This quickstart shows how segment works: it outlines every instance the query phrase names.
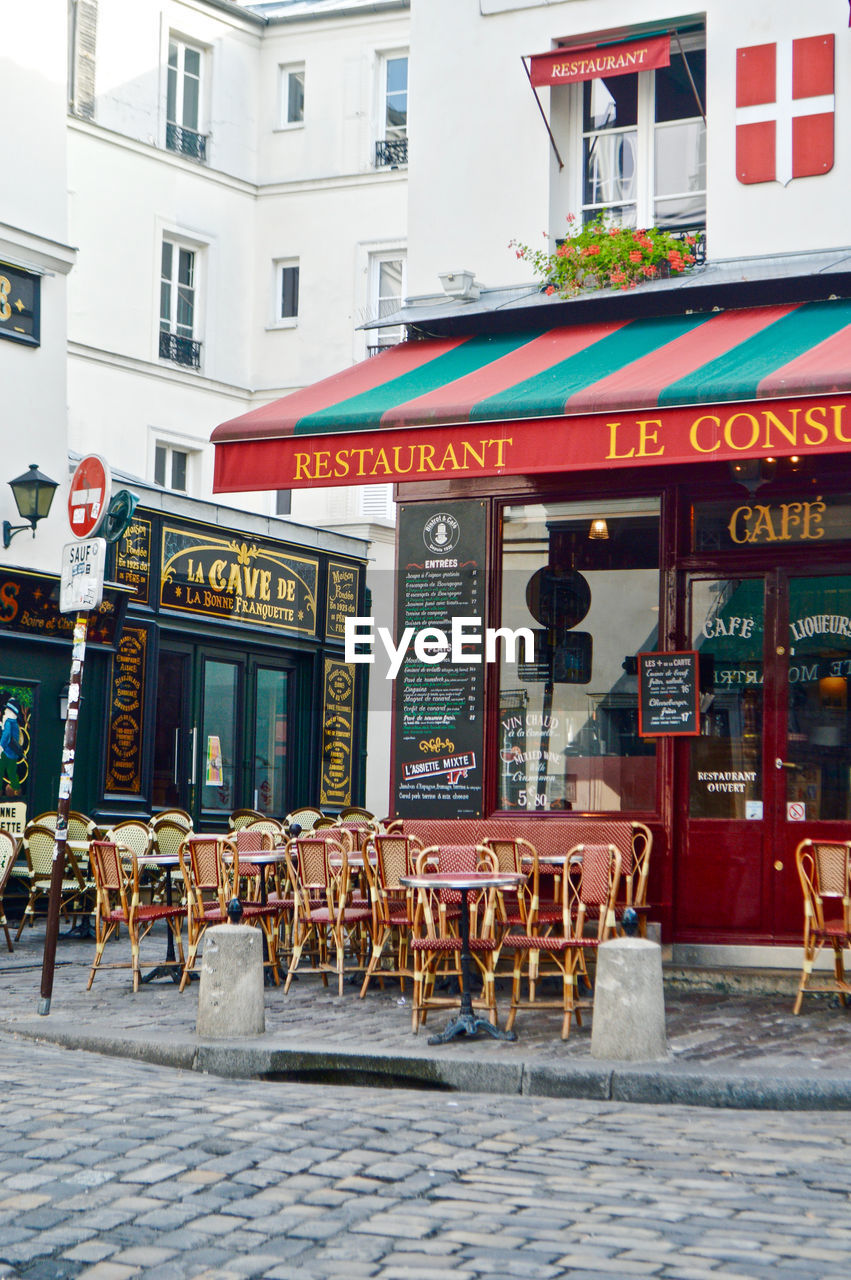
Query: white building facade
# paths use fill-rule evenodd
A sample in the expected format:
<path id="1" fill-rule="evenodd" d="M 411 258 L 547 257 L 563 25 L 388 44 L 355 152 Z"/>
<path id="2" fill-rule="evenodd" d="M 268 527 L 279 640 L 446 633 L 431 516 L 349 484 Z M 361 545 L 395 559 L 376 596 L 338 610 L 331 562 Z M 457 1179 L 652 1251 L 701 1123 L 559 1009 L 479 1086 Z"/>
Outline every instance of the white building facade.
<path id="1" fill-rule="evenodd" d="M 851 155 L 847 141 L 851 49 L 845 0 L 828 0 L 805 8 L 791 0 L 740 4 L 730 0 L 708 0 L 697 11 L 672 0 L 659 0 L 638 15 L 630 0 L 489 0 L 462 8 L 446 0 L 413 6 L 411 36 L 413 50 L 411 124 L 417 135 L 416 158 L 410 168 L 409 291 L 413 296 L 436 292 L 438 273 L 467 266 L 488 286 L 528 282 L 528 269 L 507 247 L 515 238 L 538 247 L 543 229 L 552 243 L 567 234 L 566 214 L 618 208 L 636 226 L 705 224 L 711 260 L 830 249 L 848 242 L 846 201 Z M 653 70 L 609 79 L 614 95 L 597 86 L 592 104 L 589 80 L 537 89 L 540 111 L 524 68 L 532 55 L 610 46 L 655 34 L 671 33 L 671 67 L 658 78 Z M 762 119 L 770 134 L 777 119 L 778 157 L 788 168 L 773 182 L 738 176 L 736 160 L 736 127 Z M 792 180 L 792 137 L 807 128 L 807 118 L 834 114 L 831 167 Z M 755 92 L 761 102 L 737 106 L 737 50 L 777 46 L 765 74 L 775 76 L 769 92 Z M 833 85 L 797 83 L 794 65 L 800 40 L 831 37 Z M 446 146 L 445 120 L 463 121 L 464 145 Z M 439 84 L 441 111 L 432 109 Z"/>

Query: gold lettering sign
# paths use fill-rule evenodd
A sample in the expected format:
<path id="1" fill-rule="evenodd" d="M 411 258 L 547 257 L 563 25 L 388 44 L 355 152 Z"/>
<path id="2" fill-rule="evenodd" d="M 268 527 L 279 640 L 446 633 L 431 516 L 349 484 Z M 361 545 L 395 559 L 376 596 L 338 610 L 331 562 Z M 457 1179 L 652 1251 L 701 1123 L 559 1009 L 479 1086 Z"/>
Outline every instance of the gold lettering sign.
<path id="1" fill-rule="evenodd" d="M 112 662 L 109 720 L 107 738 L 105 788 L 107 792 L 137 795 L 141 793 L 142 728 L 148 633 L 145 627 L 125 626 Z"/>
<path id="2" fill-rule="evenodd" d="M 779 546 L 848 540 L 851 535 L 851 498 L 847 495 L 827 495 L 806 493 L 798 497 L 777 501 L 759 501 L 758 496 L 739 503 L 697 503 L 693 509 L 693 549 L 697 551 L 730 550 L 769 545 Z"/>
<path id="3" fill-rule="evenodd" d="M 324 663 L 322 764 L 321 771 L 320 805 L 336 807 L 351 804 L 352 784 L 352 763 L 355 708 L 355 666 L 327 659 Z"/>
<path id="4" fill-rule="evenodd" d="M 316 480 L 336 480 L 353 483 L 360 479 L 398 478 L 407 474 L 420 475 L 424 472 L 441 473 L 462 473 L 490 467 L 503 468 L 506 464 L 506 451 L 513 443 L 512 438 L 492 438 L 464 439 L 439 445 L 423 442 L 384 447 L 338 448 L 334 450 L 319 449 L 296 453 L 294 459 L 295 472 L 294 482 Z"/>
<path id="5" fill-rule="evenodd" d="M 316 606 L 319 560 L 291 554 L 279 545 L 267 543 L 236 533 L 217 534 L 196 529 L 192 531 L 163 526 L 160 605 L 182 611 L 224 618 L 232 621 L 312 635 L 317 634 Z"/>
<path id="6" fill-rule="evenodd" d="M 151 521 L 135 517 L 116 543 L 116 564 L 115 573 L 116 581 L 133 588 L 136 592 L 134 603 L 148 604 L 149 595 L 151 564 Z"/>
<path id="7" fill-rule="evenodd" d="M 326 636 L 330 639 L 345 639 L 345 621 L 347 617 L 353 617 L 357 615 L 360 579 L 360 566 L 343 562 L 329 561 L 328 572 L 326 602 Z"/>

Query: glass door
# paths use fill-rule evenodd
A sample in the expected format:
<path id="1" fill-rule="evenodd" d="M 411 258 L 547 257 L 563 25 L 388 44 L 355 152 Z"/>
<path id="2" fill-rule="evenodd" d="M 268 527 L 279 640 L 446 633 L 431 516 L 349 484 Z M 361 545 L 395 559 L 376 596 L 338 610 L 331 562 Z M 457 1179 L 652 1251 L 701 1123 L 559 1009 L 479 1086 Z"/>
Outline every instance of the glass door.
<path id="1" fill-rule="evenodd" d="M 254 697 L 254 706 L 252 776 L 252 807 L 275 818 L 281 818 L 289 809 L 288 724 L 290 696 L 290 671 L 276 667 L 256 665 L 251 669 Z"/>
<path id="2" fill-rule="evenodd" d="M 154 812 L 173 807 L 188 809 L 191 802 L 189 793 L 191 776 L 189 753 L 191 737 L 187 730 L 189 708 L 191 651 L 162 647 L 160 651 L 158 662 L 152 781 L 152 807 Z"/>
<path id="3" fill-rule="evenodd" d="M 700 707 L 700 735 L 682 742 L 682 753 L 688 756 L 684 846 L 678 863 L 677 932 L 683 941 L 693 934 L 703 941 L 725 942 L 765 932 L 769 917 L 764 880 L 764 854 L 773 801 L 771 790 L 775 780 L 765 770 L 766 708 L 765 656 L 767 609 L 766 579 L 761 575 L 750 577 L 693 577 L 688 584 L 690 645 L 699 655 Z"/>
<path id="4" fill-rule="evenodd" d="M 777 855 L 795 875 L 781 877 L 775 909 L 777 930 L 798 936 L 801 925 L 801 894 L 795 870 L 795 850 L 802 837 L 849 839 L 851 812 L 851 721 L 849 717 L 848 681 L 851 674 L 851 575 L 828 573 L 808 576 L 793 573 L 784 584 L 785 607 L 780 618 L 782 661 L 780 680 L 781 704 L 787 712 L 779 727 L 778 750 L 773 761 L 779 784 Z"/>
<path id="5" fill-rule="evenodd" d="M 219 817 L 229 815 L 234 808 L 242 807 L 242 749 L 240 717 L 240 704 L 242 680 L 242 663 L 238 660 L 225 660 L 204 655 L 201 664 L 200 734 L 195 735 L 195 774 L 200 812 L 206 824 Z"/>
<path id="6" fill-rule="evenodd" d="M 688 585 L 690 639 L 700 658 L 700 735 L 677 746 L 687 759 L 682 806 L 685 836 L 677 870 L 677 933 L 679 941 L 728 942 L 799 942 L 802 924 L 802 901 L 795 860 L 795 847 L 804 836 L 847 839 L 851 814 L 851 727 L 847 684 L 851 671 L 851 576 L 826 573 L 792 574 L 776 569 L 752 576 L 692 577 Z"/>

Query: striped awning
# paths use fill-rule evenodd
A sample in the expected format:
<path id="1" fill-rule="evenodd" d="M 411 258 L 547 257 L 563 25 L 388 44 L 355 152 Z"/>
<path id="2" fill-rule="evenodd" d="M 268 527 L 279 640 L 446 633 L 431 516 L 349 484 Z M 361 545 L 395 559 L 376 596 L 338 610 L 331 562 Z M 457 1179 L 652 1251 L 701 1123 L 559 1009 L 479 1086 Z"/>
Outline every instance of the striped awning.
<path id="1" fill-rule="evenodd" d="M 337 375 L 216 427 L 216 491 L 303 487 L 315 484 L 377 483 L 467 472 L 482 475 L 747 456 L 851 449 L 851 300 L 837 300 L 606 322 L 531 332 L 439 338 L 401 344 Z"/>

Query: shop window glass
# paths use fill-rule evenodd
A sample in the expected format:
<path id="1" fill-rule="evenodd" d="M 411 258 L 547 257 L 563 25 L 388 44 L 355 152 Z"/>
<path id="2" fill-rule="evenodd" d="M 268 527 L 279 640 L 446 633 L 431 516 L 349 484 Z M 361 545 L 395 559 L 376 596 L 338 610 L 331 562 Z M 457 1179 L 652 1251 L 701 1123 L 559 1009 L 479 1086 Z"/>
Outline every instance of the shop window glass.
<path id="1" fill-rule="evenodd" d="M 261 667 L 257 672 L 255 740 L 255 779 L 254 808 L 271 816 L 278 816 L 285 812 L 285 783 L 287 736 L 287 672 Z"/>
<path id="2" fill-rule="evenodd" d="M 204 665 L 202 755 L 199 762 L 201 774 L 203 809 L 230 812 L 236 805 L 236 727 L 238 683 L 238 668 L 235 663 L 207 660 Z"/>
<path id="3" fill-rule="evenodd" d="M 851 724 L 848 694 L 848 679 L 851 674 L 851 576 L 789 579 L 789 681 L 787 802 L 801 806 L 806 821 L 825 820 L 847 821 L 851 815 Z"/>
<path id="4" fill-rule="evenodd" d="M 670 66 L 653 71 L 586 81 L 582 87 L 583 152 L 583 220 L 588 221 L 602 212 L 624 226 L 657 226 L 672 230 L 694 230 L 704 226 L 706 201 L 706 127 L 697 101 L 705 103 L 706 66 L 705 49 L 695 46 L 700 37 L 685 38 L 686 57 L 672 49 Z"/>
<path id="5" fill-rule="evenodd" d="M 758 820 L 763 817 L 761 748 L 763 709 L 764 586 L 762 577 L 751 579 L 727 578 L 694 581 L 691 585 L 691 644 L 700 656 L 700 735 L 691 741 L 690 817 Z"/>
<path id="6" fill-rule="evenodd" d="M 502 628 L 532 628 L 535 638 L 534 661 L 513 661 L 504 647 L 500 675 L 498 807 L 518 810 L 638 811 L 656 808 L 656 741 L 638 736 L 637 653 L 658 648 L 659 564 L 659 499 L 650 498 L 589 503 L 540 503 L 504 509 L 502 560 Z M 526 658 L 521 645 L 516 658 Z"/>

